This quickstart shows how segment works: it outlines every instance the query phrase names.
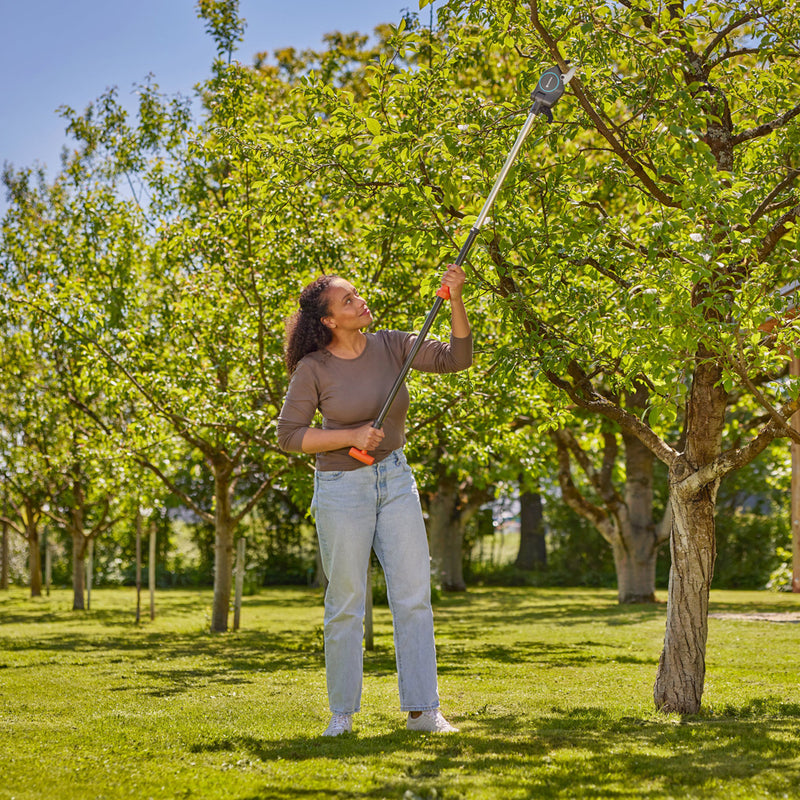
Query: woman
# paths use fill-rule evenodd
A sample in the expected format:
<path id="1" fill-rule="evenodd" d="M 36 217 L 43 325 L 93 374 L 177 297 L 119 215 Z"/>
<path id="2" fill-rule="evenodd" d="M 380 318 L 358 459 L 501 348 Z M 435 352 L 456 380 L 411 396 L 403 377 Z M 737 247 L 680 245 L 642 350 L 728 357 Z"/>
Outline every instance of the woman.
<path id="1" fill-rule="evenodd" d="M 430 561 L 425 528 L 415 481 L 403 453 L 409 394 L 402 386 L 380 430 L 372 426 L 415 340 L 415 335 L 396 331 L 364 332 L 373 320 L 368 306 L 349 282 L 337 276 L 323 276 L 306 287 L 300 295 L 300 309 L 287 324 L 286 361 L 291 380 L 278 423 L 278 441 L 283 450 L 316 454 L 315 484 L 311 510 L 316 522 L 323 568 L 329 581 L 325 598 L 324 631 L 328 692 L 332 719 L 323 735 L 335 736 L 352 730 L 352 715 L 360 709 L 362 678 L 362 644 L 369 557 L 373 548 L 384 570 L 393 623 L 401 709 L 410 713 L 406 725 L 411 731 L 456 732 L 440 713 L 430 588 Z M 450 265 L 441 282 L 451 290 L 451 343 L 426 340 L 412 364 L 415 369 L 442 373 L 465 369 L 472 364 L 472 338 L 462 294 L 465 277 L 460 266 Z M 348 454 L 352 446 L 374 455 L 375 463 L 368 467 Z M 324 421 L 321 428 L 311 426 L 318 409 Z"/>

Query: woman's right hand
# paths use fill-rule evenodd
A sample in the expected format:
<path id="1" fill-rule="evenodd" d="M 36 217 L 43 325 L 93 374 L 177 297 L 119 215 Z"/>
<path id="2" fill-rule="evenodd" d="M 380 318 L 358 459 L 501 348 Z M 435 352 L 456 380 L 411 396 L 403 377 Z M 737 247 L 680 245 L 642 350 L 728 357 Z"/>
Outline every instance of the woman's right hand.
<path id="1" fill-rule="evenodd" d="M 376 449 L 384 438 L 385 434 L 383 430 L 374 428 L 371 423 L 354 430 L 353 446 L 364 451 L 368 451 Z"/>

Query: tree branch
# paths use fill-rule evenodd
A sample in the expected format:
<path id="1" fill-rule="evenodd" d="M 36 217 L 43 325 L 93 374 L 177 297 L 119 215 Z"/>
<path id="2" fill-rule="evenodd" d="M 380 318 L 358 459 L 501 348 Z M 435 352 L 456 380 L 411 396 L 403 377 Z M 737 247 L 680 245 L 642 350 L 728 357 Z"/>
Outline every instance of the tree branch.
<path id="1" fill-rule="evenodd" d="M 84 334 L 74 326 L 61 319 L 49 309 L 31 304 L 33 308 L 43 313 L 54 321 L 58 325 L 70 331 L 79 338 L 94 347 L 125 376 L 157 414 L 171 423 L 175 429 L 176 433 L 188 443 L 207 455 L 215 453 L 215 449 L 204 440 L 189 433 L 185 424 L 192 422 L 170 411 L 159 403 L 141 384 L 124 365 L 99 342 Z M 11 298 L 12 302 L 23 302 L 15 298 Z"/>
<path id="2" fill-rule="evenodd" d="M 800 105 L 798 105 L 783 114 L 779 117 L 771 121 L 737 134 L 732 137 L 732 143 L 734 146 L 754 139 L 768 135 L 785 125 L 800 113 Z"/>
<path id="3" fill-rule="evenodd" d="M 738 28 L 757 18 L 752 14 L 748 12 L 732 21 L 712 39 L 703 52 L 703 61 L 707 60 L 710 55 L 723 40 L 731 33 Z"/>
<path id="4" fill-rule="evenodd" d="M 656 526 L 655 531 L 656 543 L 661 544 L 670 538 L 672 526 L 672 506 L 671 501 L 669 498 L 662 518 Z"/>
<path id="5" fill-rule="evenodd" d="M 603 463 L 599 470 L 595 468 L 588 455 L 571 431 L 565 428 L 561 428 L 551 433 L 551 436 L 558 437 L 573 455 L 594 488 L 602 498 L 610 513 L 614 513 L 617 507 L 622 504 L 621 499 L 614 489 L 611 479 L 611 473 L 616 461 L 618 450 L 617 438 L 611 433 L 604 433 Z"/>
<path id="6" fill-rule="evenodd" d="M 265 479 L 239 513 L 233 517 L 233 523 L 237 524 L 251 511 L 267 490 L 278 478 L 288 470 L 287 466 L 276 473 Z"/>
<path id="7" fill-rule="evenodd" d="M 9 517 L 3 514 L 0 514 L 0 522 L 6 523 L 13 531 L 22 536 L 25 537 L 24 529 L 19 527 L 15 521 Z"/>
<path id="8" fill-rule="evenodd" d="M 215 523 L 214 515 L 204 510 L 187 494 L 175 485 L 160 469 L 150 462 L 140 457 L 135 457 L 136 462 L 153 472 L 166 486 L 190 508 L 207 523 L 211 524 Z"/>
<path id="9" fill-rule="evenodd" d="M 752 225 L 766 213 L 768 212 L 773 201 L 779 194 L 791 185 L 800 174 L 800 169 L 790 168 L 786 176 L 776 184 L 776 186 L 769 192 L 756 210 L 751 215 L 749 219 L 749 224 Z"/>
<path id="10" fill-rule="evenodd" d="M 741 332 L 737 332 L 737 359 L 728 359 L 733 369 L 742 380 L 758 403 L 763 408 L 768 412 L 769 417 L 773 422 L 777 429 L 781 430 L 796 443 L 800 444 L 800 432 L 793 430 L 788 423 L 774 407 L 751 379 L 747 372 L 744 355 Z"/>
<path id="11" fill-rule="evenodd" d="M 769 256 L 783 236 L 788 233 L 787 223 L 795 221 L 800 213 L 800 205 L 796 205 L 782 216 L 768 233 L 763 238 L 757 250 L 757 259 L 760 264 Z"/>
<path id="12" fill-rule="evenodd" d="M 719 56 L 707 65 L 709 70 L 713 70 L 717 66 L 725 61 L 739 56 L 757 54 L 761 53 L 761 48 L 749 48 L 743 47 L 735 50 L 729 50 Z"/>
<path id="13" fill-rule="evenodd" d="M 665 193 L 647 173 L 642 164 L 626 149 L 600 115 L 595 108 L 579 78 L 576 74 L 569 82 L 580 104 L 592 121 L 596 129 L 610 144 L 614 152 L 642 183 L 643 187 L 664 205 L 675 208 L 680 208 L 681 204 Z M 538 10 L 538 0 L 529 0 L 531 22 L 545 43 L 550 53 L 563 73 L 568 71 L 567 62 L 561 53 L 557 42 L 541 21 Z"/>
<path id="14" fill-rule="evenodd" d="M 602 266 L 597 259 L 590 257 L 579 259 L 575 259 L 567 257 L 565 261 L 575 266 L 590 266 L 598 272 L 622 288 L 630 290 L 631 286 L 630 282 L 616 275 L 615 272 Z"/>
<path id="15" fill-rule="evenodd" d="M 569 449 L 566 442 L 558 435 L 563 433 L 563 429 L 549 432 L 556 446 L 558 465 L 558 479 L 564 500 L 570 508 L 596 526 L 601 535 L 610 542 L 610 530 L 612 526 L 611 518 L 608 512 L 600 507 L 589 502 L 576 487 L 572 479 Z"/>
<path id="16" fill-rule="evenodd" d="M 575 362 L 569 368 L 577 384 L 564 379 L 551 371 L 544 371 L 549 381 L 566 392 L 576 405 L 588 411 L 600 414 L 620 425 L 625 430 L 636 437 L 660 460 L 669 466 L 678 458 L 679 453 L 668 445 L 648 426 L 637 417 L 596 392 L 594 388 Z"/>
<path id="17" fill-rule="evenodd" d="M 416 432 L 439 420 L 449 412 L 452 408 L 460 403 L 464 401 L 464 395 L 460 392 L 448 403 L 440 408 L 437 413 L 433 414 L 418 422 L 408 430 L 408 438 L 413 439 Z"/>

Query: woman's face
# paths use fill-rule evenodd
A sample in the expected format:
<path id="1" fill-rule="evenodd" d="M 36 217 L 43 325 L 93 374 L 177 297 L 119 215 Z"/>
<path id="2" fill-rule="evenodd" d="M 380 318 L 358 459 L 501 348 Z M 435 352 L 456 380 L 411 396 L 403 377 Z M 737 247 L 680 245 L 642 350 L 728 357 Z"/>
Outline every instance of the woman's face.
<path id="1" fill-rule="evenodd" d="M 334 333 L 353 330 L 359 330 L 368 326 L 373 320 L 370 310 L 353 285 L 342 279 L 337 279 L 326 289 L 326 296 L 329 314 L 322 318 L 322 322 Z"/>

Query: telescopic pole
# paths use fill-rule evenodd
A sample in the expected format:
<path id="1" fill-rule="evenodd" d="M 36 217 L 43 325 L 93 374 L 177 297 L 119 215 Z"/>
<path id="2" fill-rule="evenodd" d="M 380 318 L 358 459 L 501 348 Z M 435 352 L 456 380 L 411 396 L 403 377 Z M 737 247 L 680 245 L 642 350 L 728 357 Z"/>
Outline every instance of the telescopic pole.
<path id="1" fill-rule="evenodd" d="M 566 86 L 575 74 L 575 68 L 571 69 L 564 75 L 558 67 L 551 67 L 542 74 L 532 96 L 533 103 L 530 111 L 479 214 L 474 223 L 454 263 L 459 266 L 463 264 L 517 156 L 535 121 L 536 115 L 543 114 L 552 122 L 551 108 L 563 94 Z M 373 424 L 373 428 L 380 429 L 439 311 L 445 300 L 449 299 L 450 294 L 448 286 L 443 286 L 436 292 L 437 296 L 397 377 L 381 409 Z M 374 464 L 374 458 L 364 450 L 354 447 L 349 450 L 350 456 L 368 465 Z"/>

